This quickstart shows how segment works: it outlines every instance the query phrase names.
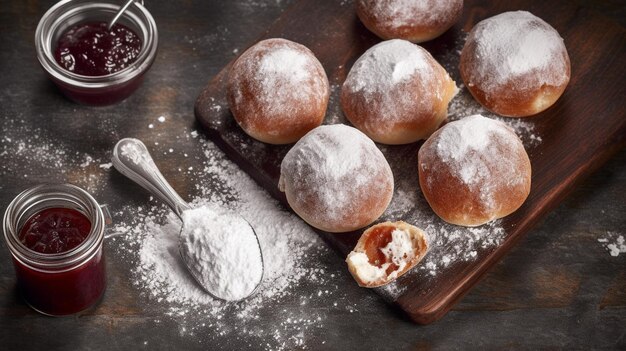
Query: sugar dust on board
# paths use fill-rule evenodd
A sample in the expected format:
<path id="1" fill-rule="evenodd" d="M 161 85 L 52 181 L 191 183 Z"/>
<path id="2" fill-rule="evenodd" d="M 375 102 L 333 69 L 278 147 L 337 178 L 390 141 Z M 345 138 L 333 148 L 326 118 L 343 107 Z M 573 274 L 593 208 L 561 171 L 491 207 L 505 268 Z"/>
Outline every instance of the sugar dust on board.
<path id="1" fill-rule="evenodd" d="M 91 229 L 91 223 L 87 217 L 79 211 L 68 208 L 48 208 L 36 213 L 28 219 L 22 227 L 19 234 L 20 242 L 30 249 L 43 254 L 56 254 L 70 251 L 80 245 L 86 238 L 89 234 Z"/>
<path id="2" fill-rule="evenodd" d="M 115 24 L 109 31 L 107 22 L 89 22 L 76 25 L 67 30 L 59 39 L 54 54 L 55 59 L 60 66 L 69 71 L 83 76 L 101 76 L 115 73 L 126 68 L 137 60 L 142 46 L 142 40 L 136 33 L 129 28 L 121 24 Z"/>

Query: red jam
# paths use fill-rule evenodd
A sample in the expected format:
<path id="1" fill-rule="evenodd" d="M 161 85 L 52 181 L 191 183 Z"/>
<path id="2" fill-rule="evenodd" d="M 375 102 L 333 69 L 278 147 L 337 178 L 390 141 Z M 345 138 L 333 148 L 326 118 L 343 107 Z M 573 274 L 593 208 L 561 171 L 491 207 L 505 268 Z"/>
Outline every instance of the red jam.
<path id="1" fill-rule="evenodd" d="M 67 271 L 58 273 L 42 272 L 26 266 L 14 259 L 18 287 L 26 302 L 34 309 L 45 314 L 57 316 L 74 314 L 82 311 L 94 305 L 104 293 L 106 284 L 105 263 L 101 248 L 93 258 L 77 268 Z"/>
<path id="2" fill-rule="evenodd" d="M 54 54 L 55 59 L 60 66 L 67 70 L 77 74 L 88 76 L 102 76 L 117 72 L 127 67 L 137 59 L 142 46 L 141 40 L 137 34 L 124 25 L 116 24 L 109 31 L 107 22 L 89 22 L 76 25 L 67 30 L 59 39 Z"/>
<path id="3" fill-rule="evenodd" d="M 392 233 L 396 228 L 392 226 L 381 226 L 372 229 L 369 233 L 369 236 L 365 244 L 366 252 L 370 264 L 380 267 L 385 263 L 391 263 L 387 269 L 385 273 L 390 274 L 400 267 L 389 261 L 381 249 L 387 246 L 392 240 Z"/>
<path id="4" fill-rule="evenodd" d="M 63 253 L 76 247 L 84 241 L 90 232 L 91 228 L 91 223 L 87 217 L 77 210 L 66 208 L 49 208 L 41 211 L 29 218 L 21 229 L 19 235 L 19 239 L 26 247 L 37 252 L 47 254 Z"/>
<path id="5" fill-rule="evenodd" d="M 68 315 L 80 312 L 95 304 L 103 294 L 106 286 L 106 278 L 104 257 L 101 246 L 95 254 L 77 265 L 56 271 L 52 270 L 43 271 L 30 267 L 15 259 L 14 260 L 18 286 L 25 299 L 30 306 L 42 313 L 52 315 Z M 38 212 L 26 221 L 19 232 L 19 241 L 30 249 L 43 254 L 61 254 L 75 249 L 86 240 L 91 232 L 91 222 L 87 217 L 77 210 L 66 208 L 49 208 Z"/>

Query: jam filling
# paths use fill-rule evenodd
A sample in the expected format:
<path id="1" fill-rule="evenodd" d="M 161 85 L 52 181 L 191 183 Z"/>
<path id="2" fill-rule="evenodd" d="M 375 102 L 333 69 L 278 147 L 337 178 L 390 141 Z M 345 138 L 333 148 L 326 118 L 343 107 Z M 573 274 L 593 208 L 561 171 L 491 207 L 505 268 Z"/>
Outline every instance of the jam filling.
<path id="1" fill-rule="evenodd" d="M 365 244 L 365 252 L 368 258 L 369 263 L 378 267 L 380 267 L 386 263 L 390 263 L 386 270 L 386 274 L 390 274 L 399 268 L 399 267 L 387 259 L 387 258 L 381 249 L 387 246 L 392 240 L 392 234 L 395 228 L 391 226 L 383 226 L 379 227 L 373 228 L 369 235 Z"/>
<path id="2" fill-rule="evenodd" d="M 137 60 L 142 46 L 142 42 L 138 35 L 129 28 L 121 24 L 115 24 L 109 31 L 107 22 L 88 22 L 73 26 L 59 38 L 54 54 L 54 58 L 60 66 L 69 71 L 83 76 L 102 76 L 117 72 L 127 67 Z"/>
<path id="3" fill-rule="evenodd" d="M 86 239 L 90 232 L 91 228 L 91 222 L 85 215 L 76 210 L 68 208 L 49 208 L 38 212 L 28 219 L 19 232 L 19 239 L 26 247 L 37 252 L 45 254 L 51 254 L 67 252 L 78 246 Z"/>

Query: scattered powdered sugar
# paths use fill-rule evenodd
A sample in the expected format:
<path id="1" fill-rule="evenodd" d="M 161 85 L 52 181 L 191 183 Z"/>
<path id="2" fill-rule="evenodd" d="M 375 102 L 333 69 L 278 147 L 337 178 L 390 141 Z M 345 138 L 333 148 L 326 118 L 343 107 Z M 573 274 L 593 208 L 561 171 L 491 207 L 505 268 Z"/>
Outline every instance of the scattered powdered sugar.
<path id="1" fill-rule="evenodd" d="M 263 252 L 271 258 L 266 261 L 262 284 L 252 297 L 240 303 L 227 303 L 213 299 L 198 286 L 189 273 L 179 254 L 178 237 L 182 223 L 174 213 L 148 196 L 150 203 L 112 208 L 113 224 L 105 242 L 106 255 L 118 269 L 124 270 L 130 267 L 131 271 L 118 286 L 124 290 L 130 283 L 139 294 L 139 308 L 145 309 L 142 320 L 152 320 L 159 324 L 171 321 L 181 335 L 200 344 L 210 344 L 212 349 L 231 349 L 231 341 L 238 340 L 254 349 L 287 350 L 299 348 L 321 348 L 324 343 L 325 321 L 328 314 L 359 312 L 355 301 L 348 301 L 343 288 L 346 283 L 354 284 L 339 258 L 304 222 L 283 208 L 211 143 L 207 142 L 197 131 L 183 130 L 180 135 L 168 134 L 173 140 L 191 143 L 203 150 L 201 158 L 190 156 L 188 161 L 196 161 L 192 170 L 181 172 L 181 177 L 187 177 L 197 184 L 193 206 L 216 205 L 236 211 L 251 223 L 257 232 Z M 112 145 L 107 149 L 77 151 L 67 146 L 67 141 L 50 129 L 34 127 L 18 116 L 5 116 L 0 131 L 0 173 L 5 181 L 0 183 L 0 189 L 16 194 L 28 186 L 51 181 L 73 183 L 88 191 L 102 202 L 112 194 L 110 173 L 114 171 L 110 162 Z M 150 151 L 171 146 L 162 141 Z M 102 305 L 113 303 L 106 298 Z M 116 133 L 107 128 L 107 133 Z M 126 198 L 123 192 L 121 202 Z"/>
<path id="2" fill-rule="evenodd" d="M 611 256 L 616 257 L 621 254 L 626 253 L 626 242 L 623 235 L 619 234 L 615 232 L 607 232 L 603 238 L 596 239 L 604 246 Z"/>
<path id="3" fill-rule="evenodd" d="M 555 29 L 551 27 L 548 23 L 526 11 L 515 11 L 502 13 L 479 22 L 469 35 L 468 42 L 476 45 L 476 58 L 468 58 L 469 62 L 475 62 L 468 67 L 468 84 L 480 85 L 482 90 L 488 93 L 504 87 L 514 81 L 518 90 L 545 85 L 559 86 L 569 79 L 566 63 L 563 57 L 567 55 L 563 40 Z"/>
<path id="4" fill-rule="evenodd" d="M 383 216 L 390 218 L 401 218 L 401 216 L 405 214 L 406 210 L 412 207 L 416 202 L 416 198 L 417 194 L 409 188 L 414 183 L 405 181 L 398 181 L 395 185 L 394 195 L 392 200 L 385 212 Z"/>
<path id="5" fill-rule="evenodd" d="M 192 207 L 217 206 L 236 212 L 252 225 L 258 236 L 265 262 L 263 279 L 259 288 L 252 296 L 242 302 L 228 303 L 214 299 L 200 288 L 187 271 L 178 251 L 178 234 L 183 223 L 163 205 L 152 205 L 139 208 L 128 206 L 114 215 L 114 219 L 132 214 L 130 222 L 117 224 L 114 229 L 118 235 L 110 238 L 116 249 L 116 255 L 133 262 L 135 286 L 145 292 L 149 306 L 160 306 L 168 317 L 177 322 L 181 335 L 196 335 L 199 343 L 207 340 L 216 340 L 227 349 L 231 340 L 245 340 L 252 348 L 277 350 L 310 347 L 321 341 L 310 340 L 313 335 L 324 328 L 325 313 L 333 309 L 355 311 L 354 305 L 346 301 L 339 286 L 347 277 L 329 273 L 325 260 L 337 258 L 305 223 L 283 208 L 211 143 L 193 133 L 190 140 L 196 140 L 204 150 L 205 158 L 194 172 L 197 196 L 192 202 Z M 308 309 L 309 304 L 324 304 L 324 309 Z M 275 323 L 275 313 L 282 314 L 281 322 Z M 296 295 L 292 293 L 296 289 L 305 293 Z M 330 307 L 329 299 L 335 299 Z"/>
<path id="6" fill-rule="evenodd" d="M 99 167 L 97 152 L 72 150 L 66 146 L 68 142 L 58 135 L 48 130 L 33 126 L 19 116 L 11 118 L 3 115 L 3 122 L 0 128 L 0 174 L 4 179 L 0 184 L 0 189 L 7 189 L 16 194 L 22 189 L 15 188 L 16 184 L 22 184 L 26 182 L 32 185 L 48 182 L 52 179 L 59 182 L 66 182 L 74 184 L 95 195 L 100 194 L 104 189 L 107 182 L 107 170 Z"/>
<path id="7" fill-rule="evenodd" d="M 318 225 L 323 223 L 330 228 L 336 227 L 337 223 L 343 223 L 342 226 L 349 226 L 356 208 L 360 208 L 366 203 L 373 207 L 372 201 L 366 198 L 371 194 L 385 194 L 393 185 L 393 176 L 390 168 L 382 153 L 367 136 L 355 128 L 341 124 L 319 126 L 301 138 L 289 151 L 281 163 L 281 172 L 279 184 L 280 191 L 286 191 L 292 207 L 309 216 Z"/>
<path id="8" fill-rule="evenodd" d="M 173 322 L 183 337 L 192 336 L 200 344 L 209 344 L 216 349 L 229 349 L 232 341 L 237 340 L 255 349 L 288 350 L 299 348 L 321 348 L 324 343 L 325 320 L 328 314 L 359 312 L 355 301 L 348 301 L 343 288 L 347 282 L 353 284 L 340 259 L 305 223 L 283 208 L 211 143 L 207 142 L 197 131 L 184 131 L 174 139 L 193 143 L 204 150 L 204 156 L 192 170 L 184 174 L 196 183 L 194 206 L 217 205 L 232 209 L 244 216 L 256 229 L 264 255 L 268 255 L 261 287 L 252 297 L 240 303 L 227 303 L 215 300 L 198 287 L 182 261 L 178 247 L 178 237 L 182 223 L 167 207 L 153 201 L 142 206 L 128 205 L 111 210 L 114 222 L 105 243 L 107 255 L 120 270 L 131 266 L 129 281 L 141 295 L 139 306 L 149 311 L 145 318 L 153 318 L 155 323 Z M 0 188 L 17 193 L 22 190 L 7 188 L 25 182 L 33 184 L 51 181 L 67 181 L 82 187 L 100 200 L 110 195 L 111 149 L 90 152 L 67 149 L 66 142 L 48 130 L 32 126 L 18 117 L 5 118 L 0 130 L 0 173 L 5 179 Z"/>
<path id="9" fill-rule="evenodd" d="M 334 75 L 333 78 L 336 79 L 336 82 L 330 85 L 330 93 L 328 107 L 325 118 L 324 120 L 326 124 L 336 124 L 340 123 L 344 120 L 343 113 L 340 102 L 340 94 L 342 85 L 339 83 L 339 79 L 338 75 Z"/>
<path id="10" fill-rule="evenodd" d="M 185 259 L 192 274 L 212 295 L 228 301 L 236 301 L 247 297 L 253 292 L 260 282 L 263 274 L 263 261 L 255 233 L 248 223 L 238 215 L 211 206 L 203 206 L 183 211 L 182 216 L 184 225 L 181 234 L 180 252 Z"/>
<path id="11" fill-rule="evenodd" d="M 290 4 L 294 0 L 276 0 L 272 1 L 266 0 L 249 0 L 245 1 L 238 2 L 237 8 L 239 9 L 241 16 L 249 16 L 254 14 L 258 14 L 259 11 L 268 8 L 276 7 L 285 8 L 286 5 L 282 5 L 282 3 L 286 2 L 288 7 L 289 2 Z"/>

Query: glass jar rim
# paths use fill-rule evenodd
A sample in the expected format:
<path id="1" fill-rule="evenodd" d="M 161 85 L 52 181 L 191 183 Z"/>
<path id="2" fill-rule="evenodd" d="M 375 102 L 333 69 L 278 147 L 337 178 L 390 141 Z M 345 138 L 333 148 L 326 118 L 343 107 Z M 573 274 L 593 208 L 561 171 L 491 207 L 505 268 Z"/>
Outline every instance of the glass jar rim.
<path id="1" fill-rule="evenodd" d="M 149 11 L 140 2 L 135 2 L 123 13 L 122 18 L 139 25 L 144 38 L 142 48 L 136 60 L 127 67 L 114 73 L 100 76 L 90 76 L 82 75 L 66 70 L 57 63 L 52 54 L 53 36 L 65 21 L 74 15 L 96 10 L 107 10 L 113 14 L 122 6 L 117 3 L 109 3 L 102 1 L 92 1 L 62 0 L 55 4 L 43 15 L 38 24 L 35 34 L 35 43 L 38 60 L 45 70 L 56 79 L 63 83 L 76 87 L 96 89 L 126 83 L 147 70 L 156 56 L 158 45 L 158 34 L 155 21 Z"/>
<path id="2" fill-rule="evenodd" d="M 42 184 L 26 189 L 16 196 L 6 209 L 3 220 L 4 237 L 10 252 L 14 258 L 24 265 L 38 271 L 59 273 L 77 268 L 91 259 L 98 251 L 103 244 L 105 224 L 105 217 L 101 207 L 98 203 L 88 192 L 77 186 L 65 183 L 66 184 Z M 25 213 L 47 201 L 53 200 L 62 201 L 82 206 L 81 211 L 87 216 L 91 223 L 91 229 L 85 240 L 75 248 L 64 252 L 51 254 L 40 253 L 25 246 L 19 239 L 19 223 Z"/>

